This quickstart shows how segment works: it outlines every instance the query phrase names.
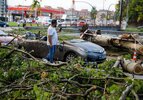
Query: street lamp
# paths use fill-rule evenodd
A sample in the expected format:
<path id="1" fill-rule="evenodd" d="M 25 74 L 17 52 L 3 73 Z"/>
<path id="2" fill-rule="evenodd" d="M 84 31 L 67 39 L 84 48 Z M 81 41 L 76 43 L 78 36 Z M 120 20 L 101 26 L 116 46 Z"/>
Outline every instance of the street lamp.
<path id="1" fill-rule="evenodd" d="M 93 8 L 91 9 L 96 9 L 93 5 L 88 2 L 84 1 L 75 1 L 73 2 L 78 2 L 85 3 L 91 6 Z M 95 25 L 95 18 L 94 20 L 94 27 Z"/>
<path id="2" fill-rule="evenodd" d="M 104 1 L 106 0 L 103 0 L 103 9 L 104 11 L 104 6 L 105 2 Z"/>
<path id="3" fill-rule="evenodd" d="M 122 17 L 122 12 L 123 6 L 122 8 L 123 4 L 123 0 L 120 0 L 120 14 L 119 23 L 119 27 L 121 31 L 121 27 Z"/>
<path id="4" fill-rule="evenodd" d="M 93 8 L 95 8 L 93 5 L 88 2 L 84 1 L 74 1 L 76 2 L 80 2 L 85 3 L 89 5 Z"/>
<path id="5" fill-rule="evenodd" d="M 106 23 L 107 26 L 108 14 L 109 10 L 112 5 L 117 5 L 115 4 L 110 4 L 107 10 L 107 14 Z"/>
<path id="6" fill-rule="evenodd" d="M 127 2 L 127 6 L 126 17 L 126 23 L 128 23 L 129 15 L 129 0 L 125 1 Z"/>

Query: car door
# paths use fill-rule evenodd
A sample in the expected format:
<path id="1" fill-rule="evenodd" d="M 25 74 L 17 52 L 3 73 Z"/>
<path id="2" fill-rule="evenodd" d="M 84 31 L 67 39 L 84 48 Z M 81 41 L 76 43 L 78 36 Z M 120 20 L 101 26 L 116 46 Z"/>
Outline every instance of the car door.
<path id="1" fill-rule="evenodd" d="M 23 46 L 25 50 L 31 54 L 35 57 L 38 58 L 42 58 L 46 57 L 49 51 L 49 49 L 47 45 L 47 42 L 45 41 L 31 40 L 25 40 L 25 42 L 20 45 Z"/>
<path id="2" fill-rule="evenodd" d="M 54 59 L 58 61 L 62 61 L 64 57 L 65 50 L 64 45 L 65 44 L 61 43 L 56 46 L 56 50 L 55 54 Z"/>

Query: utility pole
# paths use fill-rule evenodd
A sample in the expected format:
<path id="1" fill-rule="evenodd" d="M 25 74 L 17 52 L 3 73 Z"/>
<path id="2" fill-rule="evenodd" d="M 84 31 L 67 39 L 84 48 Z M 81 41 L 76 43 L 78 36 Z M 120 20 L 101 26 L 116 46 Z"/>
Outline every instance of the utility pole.
<path id="1" fill-rule="evenodd" d="M 110 15 L 109 14 L 110 10 L 109 12 L 111 6 L 116 4 L 110 4 L 107 10 L 107 14 L 106 25 L 107 27 L 107 20 L 110 20 L 107 18 L 111 18 L 109 17 Z M 109 15 L 109 16 L 108 17 L 108 15 Z"/>
<path id="2" fill-rule="evenodd" d="M 7 8 L 8 10 L 7 0 L 4 0 L 4 11 L 3 9 L 4 13 L 3 11 L 3 17 L 5 17 L 5 19 L 3 20 L 7 21 L 6 16 L 7 18 L 7 10 L 8 12 Z"/>
<path id="3" fill-rule="evenodd" d="M 73 21 L 74 12 L 75 0 L 72 0 L 72 10 L 71 8 L 72 12 L 72 14 L 71 25 Z"/>
<path id="4" fill-rule="evenodd" d="M 126 17 L 126 23 L 128 23 L 129 15 L 128 11 L 129 13 L 129 0 L 126 1 L 127 6 Z"/>
<path id="5" fill-rule="evenodd" d="M 122 14 L 123 6 L 123 0 L 120 0 L 120 14 L 119 23 L 119 27 L 121 31 L 122 18 Z"/>
<path id="6" fill-rule="evenodd" d="M 105 0 L 103 0 L 103 9 L 104 11 Z"/>

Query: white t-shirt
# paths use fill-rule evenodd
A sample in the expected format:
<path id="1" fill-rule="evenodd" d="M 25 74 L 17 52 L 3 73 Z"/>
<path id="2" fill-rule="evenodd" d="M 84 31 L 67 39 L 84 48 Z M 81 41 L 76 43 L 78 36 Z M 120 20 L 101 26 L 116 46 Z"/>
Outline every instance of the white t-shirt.
<path id="1" fill-rule="evenodd" d="M 58 42 L 58 36 L 55 28 L 50 25 L 47 31 L 47 35 L 48 35 L 52 36 L 52 45 L 56 45 Z M 47 40 L 47 44 L 49 44 L 48 38 Z M 49 36 L 47 36 L 47 37 L 48 37 Z"/>

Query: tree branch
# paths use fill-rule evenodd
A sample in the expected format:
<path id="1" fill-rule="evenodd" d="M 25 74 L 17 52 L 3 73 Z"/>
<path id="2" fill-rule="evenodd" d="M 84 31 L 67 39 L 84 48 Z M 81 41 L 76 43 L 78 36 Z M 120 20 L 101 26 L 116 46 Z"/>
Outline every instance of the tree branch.
<path id="1" fill-rule="evenodd" d="M 42 63 L 47 66 L 51 66 L 58 67 L 65 65 L 67 65 L 67 63 L 66 62 L 62 62 L 59 64 L 55 64 L 43 62 L 42 60 L 39 60 L 33 56 L 29 53 L 20 49 L 15 48 L 12 50 L 23 53 L 27 55 L 33 59 L 34 60 L 40 63 Z M 12 48 L 5 46 L 1 47 L 0 48 L 9 49 L 11 50 Z"/>
<path id="2" fill-rule="evenodd" d="M 120 96 L 119 100 L 126 100 L 126 97 L 127 95 L 131 90 L 133 86 L 133 81 L 132 84 L 126 87 L 126 88 L 122 93 L 121 98 Z"/>
<path id="3" fill-rule="evenodd" d="M 86 90 L 84 94 L 78 93 L 76 93 L 72 94 L 59 91 L 56 91 L 57 94 L 58 92 L 63 95 L 69 98 L 72 97 L 77 97 L 78 96 L 85 97 L 91 92 L 97 89 L 98 89 L 94 84 L 93 86 Z"/>
<path id="4" fill-rule="evenodd" d="M 134 90 L 131 91 L 134 96 L 135 96 L 135 100 L 139 100 L 139 98 L 137 94 L 136 94 Z"/>

